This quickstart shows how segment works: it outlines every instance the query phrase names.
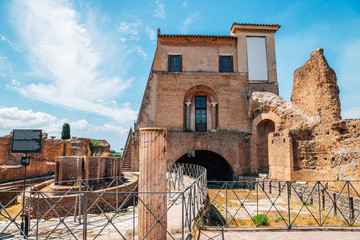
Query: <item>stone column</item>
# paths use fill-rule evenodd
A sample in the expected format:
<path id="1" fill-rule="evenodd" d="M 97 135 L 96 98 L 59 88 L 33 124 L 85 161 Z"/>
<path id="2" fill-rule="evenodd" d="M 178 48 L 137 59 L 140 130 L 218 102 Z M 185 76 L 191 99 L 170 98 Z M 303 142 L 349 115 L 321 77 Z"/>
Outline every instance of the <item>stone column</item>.
<path id="1" fill-rule="evenodd" d="M 139 168 L 140 172 L 139 181 L 138 222 L 138 239 L 140 239 L 159 240 L 166 239 L 166 233 L 165 229 L 167 226 L 167 213 L 157 224 L 157 219 L 165 213 L 167 209 L 167 203 L 166 172 L 167 168 L 166 149 L 166 137 L 167 133 L 166 129 L 158 128 L 141 128 L 140 131 Z M 150 232 L 150 230 L 156 223 L 156 225 Z"/>
<path id="2" fill-rule="evenodd" d="M 190 130 L 190 109 L 191 101 L 187 101 L 185 102 L 186 106 L 186 125 L 185 129 L 187 130 Z"/>
<path id="3" fill-rule="evenodd" d="M 217 102 L 211 102 L 212 108 L 212 129 L 210 130 L 217 130 L 217 126 L 215 125 L 217 125 L 216 112 L 216 108 Z"/>

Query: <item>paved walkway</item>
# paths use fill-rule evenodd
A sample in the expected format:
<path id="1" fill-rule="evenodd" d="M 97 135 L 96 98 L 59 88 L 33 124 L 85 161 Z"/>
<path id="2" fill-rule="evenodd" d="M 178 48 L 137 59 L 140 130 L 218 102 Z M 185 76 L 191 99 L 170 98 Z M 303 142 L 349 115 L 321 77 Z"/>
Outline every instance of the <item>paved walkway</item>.
<path id="1" fill-rule="evenodd" d="M 293 230 L 289 231 L 285 230 L 270 230 L 250 231 L 232 230 L 227 231 L 204 231 L 200 233 L 200 240 L 239 240 L 360 240 L 360 231 L 340 230 Z"/>

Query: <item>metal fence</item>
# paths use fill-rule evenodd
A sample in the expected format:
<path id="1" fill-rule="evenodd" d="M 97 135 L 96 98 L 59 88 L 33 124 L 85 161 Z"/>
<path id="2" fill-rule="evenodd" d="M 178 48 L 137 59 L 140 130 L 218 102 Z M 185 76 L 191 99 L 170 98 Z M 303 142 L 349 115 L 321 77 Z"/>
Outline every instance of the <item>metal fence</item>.
<path id="1" fill-rule="evenodd" d="M 117 177 L 93 185 L 83 181 L 69 181 L 65 187 L 54 191 L 51 182 L 46 182 L 39 185 L 27 186 L 25 193 L 21 191 L 0 191 L 0 196 L 8 196 L 0 198 L 0 239 L 14 239 L 18 238 L 33 239 L 110 239 L 116 238 L 123 239 L 137 239 L 137 203 L 146 204 L 139 196 L 137 189 L 137 184 L 126 178 Z M 197 165 L 185 164 L 175 164 L 170 167 L 167 174 L 168 182 L 168 192 L 150 192 L 145 194 L 167 195 L 167 208 L 162 217 L 166 215 L 168 220 L 166 230 L 168 239 L 185 239 L 189 236 L 196 221 L 195 218 L 206 200 L 207 190 L 206 169 Z M 24 193 L 25 199 L 23 208 L 21 204 Z M 156 224 L 162 224 L 159 218 Z M 15 196 L 10 197 L 11 193 Z"/>
<path id="2" fill-rule="evenodd" d="M 202 216 L 203 217 L 201 229 L 226 228 L 285 228 L 290 229 L 294 228 L 333 227 L 348 227 L 353 228 L 360 227 L 360 197 L 359 193 L 360 185 L 360 181 L 306 181 L 300 182 L 260 180 L 246 180 L 242 181 L 222 182 L 208 182 L 208 187 L 209 203 Z"/>

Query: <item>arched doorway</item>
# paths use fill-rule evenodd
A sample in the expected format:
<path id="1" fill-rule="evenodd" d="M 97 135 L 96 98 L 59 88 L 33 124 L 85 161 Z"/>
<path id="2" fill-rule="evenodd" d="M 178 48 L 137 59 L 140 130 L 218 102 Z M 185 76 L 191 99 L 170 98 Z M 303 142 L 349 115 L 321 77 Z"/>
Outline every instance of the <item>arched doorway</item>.
<path id="1" fill-rule="evenodd" d="M 207 169 L 207 176 L 208 180 L 221 181 L 230 181 L 234 180 L 234 173 L 232 168 L 224 158 L 215 152 L 203 150 L 193 151 L 185 154 L 176 161 L 176 163 L 188 163 L 202 166 Z"/>
<path id="2" fill-rule="evenodd" d="M 275 124 L 272 120 L 266 119 L 265 119 L 258 123 L 256 127 L 256 135 L 257 133 L 256 140 L 257 158 L 259 162 L 258 168 L 258 172 L 263 173 L 269 173 L 268 149 L 268 134 L 275 131 Z"/>

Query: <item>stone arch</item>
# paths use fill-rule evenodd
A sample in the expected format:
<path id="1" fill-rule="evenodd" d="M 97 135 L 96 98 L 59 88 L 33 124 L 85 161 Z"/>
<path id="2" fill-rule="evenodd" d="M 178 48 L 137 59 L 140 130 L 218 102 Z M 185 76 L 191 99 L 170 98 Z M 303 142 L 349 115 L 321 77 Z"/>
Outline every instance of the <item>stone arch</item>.
<path id="1" fill-rule="evenodd" d="M 207 174 L 208 180 L 227 181 L 232 181 L 235 177 L 234 170 L 230 163 L 220 154 L 214 151 L 210 150 L 194 150 L 193 149 L 195 156 L 191 157 L 187 156 L 190 151 L 184 153 L 176 158 L 175 157 L 174 163 L 188 163 L 202 166 L 207 169 Z"/>
<path id="2" fill-rule="evenodd" d="M 252 125 L 251 151 L 251 168 L 252 172 L 258 173 L 260 172 L 264 173 L 268 173 L 269 171 L 268 146 L 269 148 L 268 137 L 269 133 L 279 130 L 280 126 L 280 117 L 276 114 L 272 112 L 267 112 L 265 113 L 261 113 L 257 115 L 257 117 L 253 120 Z"/>
<path id="3" fill-rule="evenodd" d="M 213 130 L 213 131 L 218 129 L 218 98 L 214 90 L 207 86 L 203 85 L 192 86 L 185 94 L 184 97 L 184 129 L 187 131 L 197 131 L 196 124 L 195 111 L 196 113 L 195 100 L 196 96 L 206 96 L 206 128 L 202 131 L 209 131 Z"/>

